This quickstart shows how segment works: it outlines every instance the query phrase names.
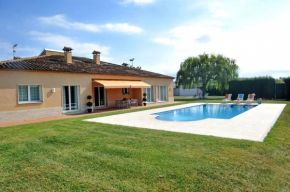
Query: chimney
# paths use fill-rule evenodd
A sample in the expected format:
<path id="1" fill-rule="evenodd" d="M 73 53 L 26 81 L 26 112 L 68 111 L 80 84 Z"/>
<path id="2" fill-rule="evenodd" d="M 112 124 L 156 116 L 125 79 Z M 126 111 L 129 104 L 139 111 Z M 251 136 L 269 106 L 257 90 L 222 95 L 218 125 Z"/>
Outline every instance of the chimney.
<path id="1" fill-rule="evenodd" d="M 97 51 L 94 51 L 92 52 L 93 56 L 94 64 L 100 65 L 101 64 L 100 57 L 101 52 Z"/>
<path id="2" fill-rule="evenodd" d="M 124 63 L 121 65 L 126 67 L 130 64 Z"/>
<path id="3" fill-rule="evenodd" d="M 74 50 L 70 47 L 66 47 L 66 45 L 63 49 L 64 53 L 64 59 L 66 63 L 71 64 L 72 64 L 72 55 L 71 51 Z"/>

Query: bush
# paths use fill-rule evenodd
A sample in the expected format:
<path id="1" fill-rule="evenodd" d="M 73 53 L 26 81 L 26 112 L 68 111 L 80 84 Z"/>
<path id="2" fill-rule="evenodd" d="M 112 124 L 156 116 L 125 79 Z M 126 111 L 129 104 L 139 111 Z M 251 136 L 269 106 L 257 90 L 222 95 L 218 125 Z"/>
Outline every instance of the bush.
<path id="1" fill-rule="evenodd" d="M 94 106 L 93 105 L 93 103 L 89 101 L 88 103 L 87 101 L 87 106 L 90 107 Z"/>
<path id="2" fill-rule="evenodd" d="M 233 80 L 229 82 L 229 92 L 234 96 L 231 98 L 235 99 L 239 93 L 244 93 L 246 98 L 248 94 L 255 93 L 255 98 L 271 99 L 275 99 L 275 79 L 271 77 L 257 77 L 255 78 L 247 78 L 243 79 Z"/>
<path id="3" fill-rule="evenodd" d="M 91 100 L 92 98 L 91 94 L 90 96 L 89 94 L 87 97 L 88 100 Z"/>
<path id="4" fill-rule="evenodd" d="M 290 77 L 285 79 L 284 78 L 285 85 L 286 99 L 286 100 L 290 101 Z"/>

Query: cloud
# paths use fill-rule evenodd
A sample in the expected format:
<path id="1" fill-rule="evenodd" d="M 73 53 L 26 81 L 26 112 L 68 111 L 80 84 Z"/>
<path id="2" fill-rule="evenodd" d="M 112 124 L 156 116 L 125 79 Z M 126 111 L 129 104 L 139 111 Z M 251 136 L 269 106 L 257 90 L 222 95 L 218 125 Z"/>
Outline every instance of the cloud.
<path id="1" fill-rule="evenodd" d="M 189 56 L 196 56 L 204 52 L 208 53 L 221 54 L 231 58 L 236 59 L 237 63 L 240 67 L 240 76 L 247 77 L 254 74 L 259 76 L 264 75 L 272 75 L 276 77 L 284 75 L 289 77 L 290 65 L 286 58 L 290 53 L 288 46 L 290 43 L 290 26 L 286 24 L 290 19 L 290 13 L 284 12 L 280 10 L 280 14 L 272 15 L 271 18 L 248 18 L 240 17 L 241 12 L 237 12 L 234 16 L 231 11 L 231 6 L 225 7 L 224 4 L 216 4 L 212 5 L 207 5 L 207 9 L 212 13 L 211 17 L 199 19 L 186 25 L 176 26 L 167 33 L 153 39 L 155 43 L 173 48 L 170 59 L 179 61 L 176 66 Z M 235 17 L 228 20 L 226 17 L 213 13 L 212 7 L 222 8 L 232 16 Z"/>
<path id="2" fill-rule="evenodd" d="M 141 28 L 127 24 L 128 23 L 112 24 L 109 23 L 102 26 L 102 28 L 104 28 L 110 31 L 120 32 L 127 33 L 141 33 L 143 30 Z"/>
<path id="3" fill-rule="evenodd" d="M 75 55 L 88 57 L 92 57 L 92 51 L 95 50 L 102 52 L 102 60 L 110 61 L 114 59 L 110 57 L 108 57 L 110 54 L 110 47 L 101 45 L 94 43 L 81 42 L 77 40 L 76 39 L 61 35 L 52 33 L 44 33 L 36 31 L 32 31 L 28 34 L 32 36 L 32 39 L 43 42 L 47 45 L 54 49 L 61 50 L 64 46 L 68 46 L 73 48 L 73 54 Z"/>
<path id="4" fill-rule="evenodd" d="M 140 33 L 144 30 L 142 28 L 132 25 L 127 24 L 129 23 L 120 23 L 112 24 L 110 23 L 103 25 L 89 24 L 77 22 L 69 22 L 64 14 L 60 14 L 55 16 L 47 17 L 39 17 L 38 20 L 45 24 L 58 26 L 64 28 L 69 29 L 80 30 L 98 33 L 100 32 L 107 31 L 118 32 L 122 33 L 135 34 Z"/>
<path id="5" fill-rule="evenodd" d="M 125 0 L 120 4 L 126 4 L 133 3 L 137 5 L 143 5 L 150 4 L 155 2 L 155 0 Z"/>
<path id="6" fill-rule="evenodd" d="M 15 44 L 8 42 L 0 41 L 0 61 L 5 60 L 9 60 L 13 58 L 13 45 Z M 26 56 L 32 56 L 38 53 L 39 51 L 35 48 L 30 47 L 25 45 L 19 45 L 15 48 L 16 54 L 15 52 L 15 56 L 19 56 L 23 57 Z"/>
<path id="7" fill-rule="evenodd" d="M 211 41 L 210 37 L 207 35 L 203 35 L 195 40 L 199 43 L 206 43 Z"/>
<path id="8" fill-rule="evenodd" d="M 230 16 L 230 12 L 226 9 L 226 7 L 225 3 L 221 2 L 211 2 L 208 4 L 208 8 L 212 15 L 212 17 L 217 18 L 228 18 Z"/>

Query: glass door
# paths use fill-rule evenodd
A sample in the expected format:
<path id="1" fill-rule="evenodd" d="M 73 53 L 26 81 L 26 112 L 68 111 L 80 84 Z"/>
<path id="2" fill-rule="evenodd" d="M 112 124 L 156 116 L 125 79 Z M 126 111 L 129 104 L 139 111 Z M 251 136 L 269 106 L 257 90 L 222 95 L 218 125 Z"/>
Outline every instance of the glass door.
<path id="1" fill-rule="evenodd" d="M 147 94 L 147 97 L 146 95 L 147 99 L 147 102 L 155 102 L 155 86 L 151 86 L 151 88 L 145 88 L 144 87 L 143 92 Z"/>
<path id="2" fill-rule="evenodd" d="M 165 86 L 159 86 L 159 100 L 160 102 L 165 101 L 167 101 L 167 87 Z"/>
<path id="3" fill-rule="evenodd" d="M 79 95 L 78 86 L 63 86 L 63 111 L 75 111 L 79 109 L 79 103 L 78 105 Z"/>
<path id="4" fill-rule="evenodd" d="M 103 87 L 94 87 L 95 104 L 96 108 L 97 107 L 105 106 L 106 105 L 105 92 L 105 88 Z"/>

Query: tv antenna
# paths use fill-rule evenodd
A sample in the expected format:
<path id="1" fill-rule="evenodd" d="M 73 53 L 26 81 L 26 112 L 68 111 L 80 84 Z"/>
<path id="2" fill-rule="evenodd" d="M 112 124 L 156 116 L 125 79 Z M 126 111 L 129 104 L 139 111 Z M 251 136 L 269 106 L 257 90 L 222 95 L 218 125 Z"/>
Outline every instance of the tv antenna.
<path id="1" fill-rule="evenodd" d="M 16 48 L 18 44 L 14 44 L 13 47 L 13 59 L 15 59 L 15 51 L 16 53 L 15 48 Z"/>
<path id="2" fill-rule="evenodd" d="M 134 58 L 130 59 L 130 61 L 132 62 L 132 66 L 133 68 L 133 64 Z"/>

